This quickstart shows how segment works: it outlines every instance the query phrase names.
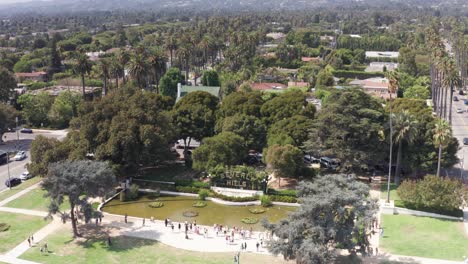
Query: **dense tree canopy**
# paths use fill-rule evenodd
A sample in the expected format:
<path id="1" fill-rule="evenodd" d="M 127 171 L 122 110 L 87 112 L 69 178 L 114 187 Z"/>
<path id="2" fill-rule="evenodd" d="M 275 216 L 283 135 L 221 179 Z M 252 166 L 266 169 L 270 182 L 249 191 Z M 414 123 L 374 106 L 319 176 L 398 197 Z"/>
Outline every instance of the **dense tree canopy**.
<path id="1" fill-rule="evenodd" d="M 294 90 L 292 91 L 285 92 L 274 98 L 268 101 L 263 105 L 261 109 L 261 113 L 267 123 L 271 124 L 284 119 L 289 118 L 295 115 L 302 115 L 300 114 L 312 115 L 312 118 L 315 111 L 314 107 L 306 107 L 307 103 L 305 99 L 305 95 L 302 91 Z"/>
<path id="2" fill-rule="evenodd" d="M 15 126 L 15 119 L 19 114 L 12 106 L 2 103 L 0 103 L 0 142 L 4 141 L 3 140 L 3 134 L 10 128 L 16 127 Z"/>
<path id="3" fill-rule="evenodd" d="M 86 103 L 81 109 L 78 118 L 73 121 L 74 127 L 80 130 L 82 145 L 87 146 L 88 151 L 92 152 L 98 160 L 110 161 L 119 173 L 133 171 L 142 165 L 153 165 L 173 158 L 169 146 L 175 141 L 175 135 L 168 111 L 173 99 L 152 93 L 130 89 L 120 89 L 110 93 L 99 101 Z"/>
<path id="4" fill-rule="evenodd" d="M 223 132 L 210 138 L 205 138 L 202 145 L 200 147 L 193 151 L 193 168 L 199 170 L 209 170 L 218 166 L 228 166 L 237 165 L 241 163 L 243 159 L 247 154 L 247 150 L 245 147 L 244 139 L 240 136 L 231 132 Z"/>
<path id="5" fill-rule="evenodd" d="M 11 73 L 6 69 L 2 67 L 0 67 L 0 102 L 7 102 L 9 99 L 14 88 L 16 88 L 16 81 Z"/>
<path id="6" fill-rule="evenodd" d="M 225 97 L 220 107 L 220 114 L 224 117 L 232 116 L 236 114 L 242 114 L 254 116 L 260 118 L 260 110 L 264 102 L 262 98 L 261 93 L 255 92 L 234 92 Z"/>
<path id="7" fill-rule="evenodd" d="M 160 80 L 159 85 L 159 89 L 162 95 L 167 96 L 169 96 L 175 99 L 177 96 L 177 84 L 183 82 L 184 78 L 179 69 L 175 68 L 170 68 L 162 77 Z"/>
<path id="8" fill-rule="evenodd" d="M 369 198 L 369 186 L 341 175 L 327 175 L 319 177 L 312 182 L 302 182 L 298 187 L 298 194 L 302 202 L 299 210 L 289 215 L 287 219 L 282 220 L 277 224 L 263 223 L 278 239 L 267 240 L 267 247 L 274 254 L 282 254 L 285 259 L 295 259 L 298 264 L 333 263 L 338 253 L 338 248 L 354 252 L 367 253 L 369 242 L 369 235 L 377 208 L 377 203 Z"/>
<path id="9" fill-rule="evenodd" d="M 270 128 L 268 132 L 268 138 L 270 138 L 282 134 L 286 135 L 290 137 L 294 140 L 294 145 L 298 147 L 302 147 L 303 143 L 308 139 L 309 130 L 313 127 L 313 120 L 307 117 L 300 115 L 295 115 L 290 118 L 284 119 L 277 122 L 273 124 Z"/>
<path id="10" fill-rule="evenodd" d="M 230 116 L 223 119 L 221 124 L 218 124 L 219 128 L 218 129 L 222 132 L 232 132 L 244 138 L 246 146 L 249 150 L 254 150 L 261 151 L 265 145 L 266 135 L 266 128 L 262 121 L 254 116 L 250 116 L 241 114 L 235 114 L 237 115 Z"/>
<path id="11" fill-rule="evenodd" d="M 333 90 L 328 99 L 317 116 L 316 121 L 311 131 L 309 141 L 305 143 L 307 151 L 317 153 L 322 156 L 331 156 L 339 158 L 344 169 L 358 168 L 381 160 L 386 153 L 383 135 L 385 118 L 381 104 L 374 98 L 359 89 L 348 89 L 346 90 Z"/>
<path id="12" fill-rule="evenodd" d="M 22 108 L 23 117 L 25 118 L 28 123 L 34 126 L 39 127 L 42 125 L 48 125 L 48 115 L 54 102 L 54 98 L 46 92 L 41 92 L 36 95 L 28 93 L 24 94 L 19 97 L 17 102 Z"/>

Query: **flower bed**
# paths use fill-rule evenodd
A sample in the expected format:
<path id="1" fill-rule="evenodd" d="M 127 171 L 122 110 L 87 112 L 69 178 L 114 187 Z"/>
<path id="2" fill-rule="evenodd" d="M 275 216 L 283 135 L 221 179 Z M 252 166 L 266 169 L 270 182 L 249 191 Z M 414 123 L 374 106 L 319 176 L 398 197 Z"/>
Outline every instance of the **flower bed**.
<path id="1" fill-rule="evenodd" d="M 207 203 L 205 202 L 199 201 L 195 203 L 191 206 L 199 208 L 206 207 L 207 205 Z"/>
<path id="2" fill-rule="evenodd" d="M 265 212 L 266 212 L 266 210 L 262 208 L 249 208 L 249 212 L 253 214 L 261 214 Z"/>
<path id="3" fill-rule="evenodd" d="M 164 206 L 164 203 L 162 202 L 152 202 L 148 204 L 149 207 L 154 208 L 160 208 Z"/>
<path id="4" fill-rule="evenodd" d="M 242 218 L 241 221 L 242 223 L 247 224 L 254 224 L 258 223 L 259 219 L 258 221 L 258 218 L 252 217 L 244 217 L 246 218 Z"/>

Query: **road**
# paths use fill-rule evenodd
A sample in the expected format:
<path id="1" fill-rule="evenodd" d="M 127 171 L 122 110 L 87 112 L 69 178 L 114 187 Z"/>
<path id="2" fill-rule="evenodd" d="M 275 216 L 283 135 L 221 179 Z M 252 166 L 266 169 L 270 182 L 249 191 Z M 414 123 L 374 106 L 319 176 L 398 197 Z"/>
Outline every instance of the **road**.
<path id="1" fill-rule="evenodd" d="M 462 179 L 467 183 L 468 179 L 468 145 L 463 145 L 463 138 L 468 138 L 468 105 L 464 105 L 464 99 L 468 99 L 468 96 L 462 96 L 457 93 L 453 95 L 458 97 L 459 101 L 453 101 L 452 112 L 452 128 L 454 137 L 458 138 L 460 148 L 457 154 L 458 158 L 460 159 L 460 163 L 454 166 L 454 169 L 446 172 L 452 176 L 460 177 Z M 465 112 L 461 113 L 457 113 L 457 109 L 461 109 Z M 462 172 L 459 168 L 463 168 Z"/>
<path id="2" fill-rule="evenodd" d="M 8 166 L 9 165 L 9 171 L 11 177 L 18 177 L 25 170 L 25 166 L 30 160 L 29 151 L 31 143 L 38 135 L 42 135 L 47 137 L 56 138 L 60 140 L 66 137 L 67 132 L 64 130 L 51 131 L 49 130 L 34 130 L 34 134 L 28 134 L 18 133 L 19 140 L 17 140 L 17 133 L 5 133 L 3 136 L 4 143 L 0 143 L 0 150 L 9 152 L 13 152 L 17 150 L 22 150 L 27 152 L 27 158 L 21 161 L 16 161 L 10 160 L 10 163 L 7 166 L 7 164 L 0 165 L 0 191 L 1 191 L 7 188 L 4 183 L 8 178 Z"/>

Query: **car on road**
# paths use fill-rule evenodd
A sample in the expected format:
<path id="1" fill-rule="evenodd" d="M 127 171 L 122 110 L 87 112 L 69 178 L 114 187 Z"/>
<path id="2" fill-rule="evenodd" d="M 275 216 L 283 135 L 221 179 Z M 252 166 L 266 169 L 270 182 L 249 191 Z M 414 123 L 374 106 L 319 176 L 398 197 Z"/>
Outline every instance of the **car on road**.
<path id="1" fill-rule="evenodd" d="M 459 95 L 464 95 L 464 91 L 463 90 L 459 90 Z"/>
<path id="2" fill-rule="evenodd" d="M 4 162 L 6 164 L 8 161 L 8 153 L 3 151 L 0 151 L 0 164 L 1 166 Z"/>
<path id="3" fill-rule="evenodd" d="M 19 176 L 20 180 L 25 181 L 32 178 L 33 177 L 31 173 L 27 171 L 25 171 Z"/>
<path id="4" fill-rule="evenodd" d="M 468 99 L 465 99 L 464 102 L 465 105 L 468 105 Z"/>
<path id="5" fill-rule="evenodd" d="M 23 128 L 19 131 L 22 133 L 26 133 L 31 134 L 33 133 L 33 130 L 28 128 Z"/>
<path id="6" fill-rule="evenodd" d="M 318 164 L 320 163 L 320 159 L 318 158 L 316 158 L 310 155 L 304 155 L 304 158 L 303 156 L 304 163 L 309 164 Z"/>
<path id="7" fill-rule="evenodd" d="M 462 113 L 465 111 L 463 109 L 459 108 L 457 108 L 456 112 L 458 113 Z"/>
<path id="8" fill-rule="evenodd" d="M 453 99 L 453 101 L 459 101 L 458 97 L 456 96 L 454 96 Z"/>
<path id="9" fill-rule="evenodd" d="M 26 158 L 27 157 L 25 151 L 20 151 L 14 156 L 14 160 L 16 161 L 20 161 Z"/>
<path id="10" fill-rule="evenodd" d="M 5 182 L 6 187 L 13 187 L 22 183 L 21 179 L 15 177 L 13 178 L 7 179 Z"/>
<path id="11" fill-rule="evenodd" d="M 468 145 L 468 138 L 463 138 L 463 143 L 464 145 Z"/>

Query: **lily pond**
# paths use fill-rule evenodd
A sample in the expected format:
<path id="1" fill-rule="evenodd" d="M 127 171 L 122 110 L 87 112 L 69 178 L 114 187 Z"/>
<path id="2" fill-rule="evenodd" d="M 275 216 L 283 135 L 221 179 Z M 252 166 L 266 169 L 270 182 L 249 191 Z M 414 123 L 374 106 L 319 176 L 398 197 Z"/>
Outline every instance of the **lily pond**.
<path id="1" fill-rule="evenodd" d="M 149 219 L 152 217 L 155 219 L 163 220 L 167 218 L 179 222 L 192 221 L 196 220 L 197 224 L 212 226 L 214 223 L 231 226 L 242 227 L 248 229 L 251 227 L 255 230 L 263 230 L 261 220 L 266 217 L 270 222 L 275 223 L 282 219 L 287 217 L 288 213 L 295 211 L 298 207 L 286 206 L 273 206 L 266 208 L 259 206 L 230 206 L 219 204 L 209 201 L 205 201 L 206 207 L 194 207 L 193 205 L 200 201 L 197 197 L 175 196 L 163 196 L 159 197 L 149 196 L 141 196 L 138 200 L 122 202 L 117 197 L 105 205 L 102 209 L 105 212 L 113 214 L 124 215 Z M 254 224 L 244 224 L 241 220 L 249 217 L 258 219 L 258 222 Z M 150 204 L 157 202 L 163 203 L 162 207 L 156 208 L 150 207 Z M 184 216 L 184 212 L 189 212 L 189 211 L 199 215 L 192 217 L 188 217 Z M 262 213 L 252 213 L 255 209 L 261 211 L 266 210 Z"/>

